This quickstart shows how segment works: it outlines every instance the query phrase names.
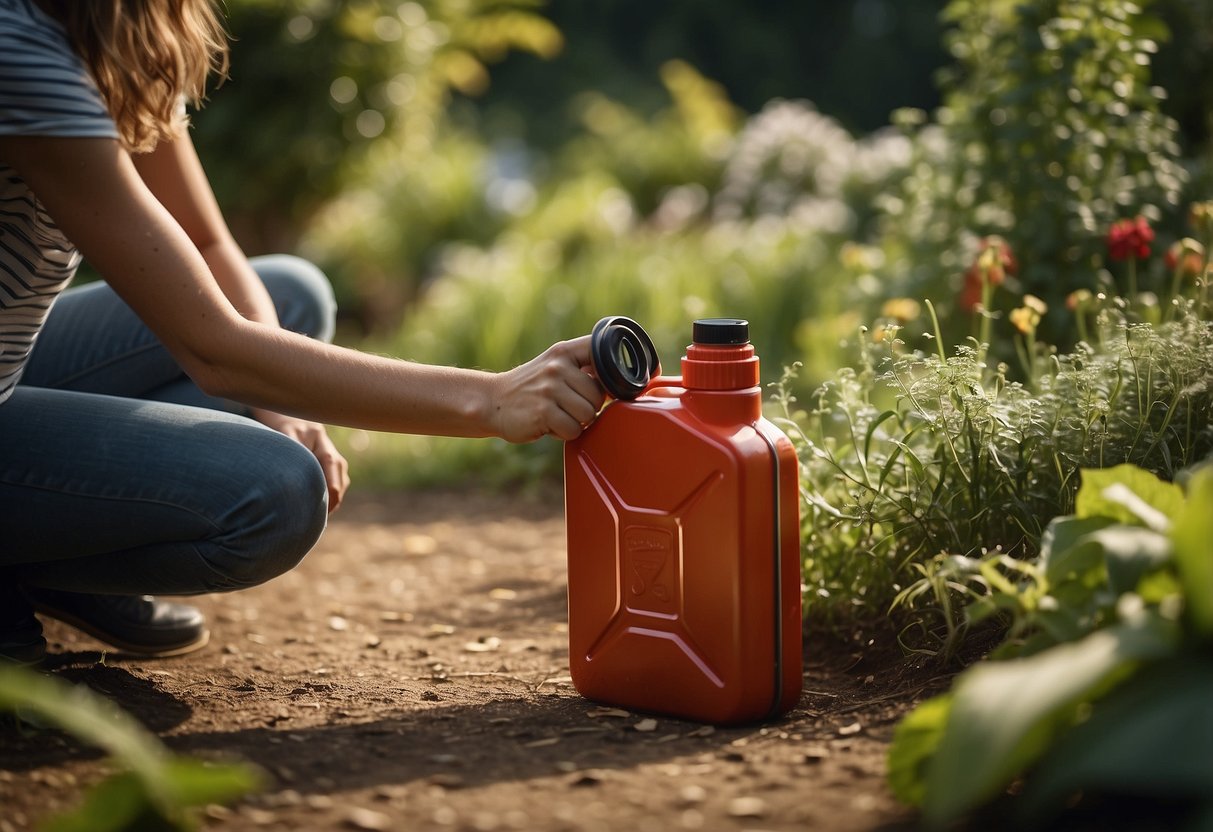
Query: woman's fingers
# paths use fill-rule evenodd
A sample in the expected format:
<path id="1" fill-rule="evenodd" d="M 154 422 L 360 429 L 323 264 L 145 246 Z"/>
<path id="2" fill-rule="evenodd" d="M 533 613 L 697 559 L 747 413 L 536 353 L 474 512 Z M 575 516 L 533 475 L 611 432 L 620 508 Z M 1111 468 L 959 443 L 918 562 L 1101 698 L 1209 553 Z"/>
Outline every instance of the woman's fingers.
<path id="1" fill-rule="evenodd" d="M 328 486 L 329 506 L 330 513 L 338 508 L 342 502 L 350 483 L 348 472 L 348 462 L 332 443 L 326 432 L 322 431 L 321 435 L 324 440 L 311 450 L 320 464 Z"/>
<path id="2" fill-rule="evenodd" d="M 254 412 L 254 417 L 268 426 L 297 441 L 310 451 L 320 464 L 327 485 L 329 513 L 333 512 L 342 502 L 350 483 L 348 462 L 332 442 L 324 425 L 279 414 L 269 411 L 259 410 Z"/>
<path id="3" fill-rule="evenodd" d="M 604 400 L 604 395 L 596 380 L 583 370 L 589 360 L 589 336 L 555 344 L 536 358 L 502 375 L 498 405 L 500 435 L 510 441 L 520 442 L 531 441 L 545 435 L 553 435 L 565 440 L 575 439 L 595 417 Z"/>

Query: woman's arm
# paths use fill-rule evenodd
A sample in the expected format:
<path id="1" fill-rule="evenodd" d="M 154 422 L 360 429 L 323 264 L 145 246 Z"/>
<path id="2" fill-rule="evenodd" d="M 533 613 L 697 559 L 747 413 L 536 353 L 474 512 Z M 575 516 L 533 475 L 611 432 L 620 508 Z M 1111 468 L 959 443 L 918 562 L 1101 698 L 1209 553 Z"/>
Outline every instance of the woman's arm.
<path id="1" fill-rule="evenodd" d="M 512 441 L 527 441 L 546 434 L 573 439 L 594 417 L 604 398 L 600 388 L 585 370 L 589 363 L 588 336 L 559 343 L 520 367 L 498 374 L 398 361 L 325 344 L 241 316 L 216 283 L 201 255 L 169 211 L 151 194 L 128 155 L 114 139 L 25 137 L 0 137 L 0 156 L 22 176 L 67 236 L 149 326 L 204 391 L 308 419 L 385 431 L 458 436 L 499 436 Z"/>
<path id="2" fill-rule="evenodd" d="M 273 302 L 230 232 L 188 133 L 184 133 L 174 141 L 162 141 L 152 152 L 131 156 L 136 170 L 152 194 L 171 214 L 202 256 L 224 294 L 242 316 L 250 320 L 278 324 Z"/>
<path id="3" fill-rule="evenodd" d="M 136 170 L 152 194 L 173 217 L 198 251 L 225 296 L 244 318 L 272 325 L 279 323 L 272 299 L 228 228 L 188 132 L 171 141 L 161 141 L 152 152 L 131 156 Z M 334 511 L 339 505 L 349 484 L 348 464 L 332 442 L 321 423 L 282 414 L 272 410 L 254 407 L 250 410 L 253 418 L 297 440 L 313 453 L 322 466 L 329 488 L 329 508 Z"/>

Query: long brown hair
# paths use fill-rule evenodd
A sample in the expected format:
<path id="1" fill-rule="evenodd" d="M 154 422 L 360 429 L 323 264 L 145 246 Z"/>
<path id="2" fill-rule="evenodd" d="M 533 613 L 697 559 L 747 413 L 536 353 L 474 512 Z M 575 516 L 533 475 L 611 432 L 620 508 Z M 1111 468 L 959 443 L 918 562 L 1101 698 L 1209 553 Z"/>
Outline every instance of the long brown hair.
<path id="1" fill-rule="evenodd" d="M 126 147 L 135 153 L 152 149 L 160 140 L 178 136 L 184 123 L 179 109 L 183 98 L 198 105 L 205 96 L 207 78 L 213 70 L 222 79 L 228 69 L 228 39 L 213 0 L 38 0 L 44 9 L 64 25 L 73 47 L 91 71 Z"/>

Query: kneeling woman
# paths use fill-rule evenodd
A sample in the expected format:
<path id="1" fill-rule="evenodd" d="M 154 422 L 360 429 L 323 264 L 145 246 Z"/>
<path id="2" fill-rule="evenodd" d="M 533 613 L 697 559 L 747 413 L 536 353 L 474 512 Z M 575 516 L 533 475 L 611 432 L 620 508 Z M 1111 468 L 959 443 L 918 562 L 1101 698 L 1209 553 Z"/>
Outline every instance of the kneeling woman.
<path id="1" fill-rule="evenodd" d="M 37 613 L 60 618 L 127 652 L 169 656 L 201 647 L 208 636 L 202 615 L 190 605 L 158 601 L 155 594 L 195 594 L 251 587 L 291 568 L 310 550 L 348 486 L 346 463 L 325 434 L 325 422 L 385 431 L 530 441 L 544 435 L 573 439 L 592 421 L 604 397 L 588 368 L 588 337 L 557 343 L 533 360 L 500 374 L 396 361 L 330 345 L 334 305 L 326 279 L 311 265 L 292 257 L 246 258 L 231 238 L 186 131 L 179 102 L 201 99 L 209 73 L 226 68 L 226 37 L 209 0 L 79 2 L 75 0 L 0 0 L 0 317 L 0 658 L 33 664 L 46 652 Z M 106 281 L 67 290 L 82 256 Z"/>

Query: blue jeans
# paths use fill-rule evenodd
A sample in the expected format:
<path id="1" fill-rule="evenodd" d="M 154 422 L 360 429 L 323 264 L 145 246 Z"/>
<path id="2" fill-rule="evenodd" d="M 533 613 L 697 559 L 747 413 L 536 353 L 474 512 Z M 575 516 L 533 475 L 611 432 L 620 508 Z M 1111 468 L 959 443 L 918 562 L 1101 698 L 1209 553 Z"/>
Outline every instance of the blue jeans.
<path id="1" fill-rule="evenodd" d="M 0 581 L 72 591 L 123 594 L 192 594 L 239 589 L 261 583 L 292 568 L 309 551 L 325 527 L 328 492 L 320 465 L 305 447 L 241 414 L 241 405 L 205 396 L 188 378 L 156 338 L 106 284 L 96 283 L 69 290 L 58 299 L 37 341 L 22 380 L 0 410 Z M 311 263 L 290 256 L 271 256 L 250 261 L 271 293 L 283 327 L 328 341 L 333 333 L 335 306 L 328 280 Z"/>

